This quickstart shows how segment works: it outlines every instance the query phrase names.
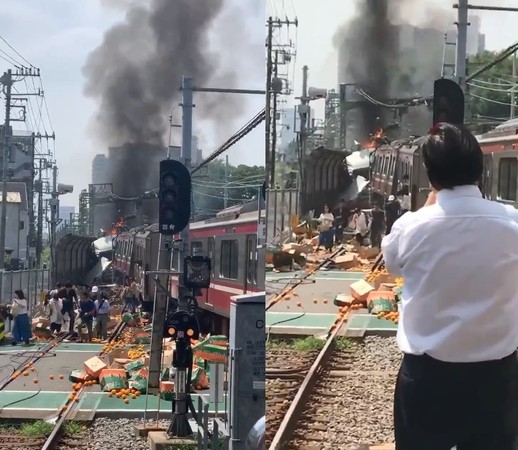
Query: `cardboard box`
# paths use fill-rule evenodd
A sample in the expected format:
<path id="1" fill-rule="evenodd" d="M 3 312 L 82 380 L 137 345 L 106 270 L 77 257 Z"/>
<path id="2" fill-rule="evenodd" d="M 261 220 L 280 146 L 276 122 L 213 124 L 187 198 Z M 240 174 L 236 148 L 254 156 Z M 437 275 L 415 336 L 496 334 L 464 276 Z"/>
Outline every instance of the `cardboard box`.
<path id="1" fill-rule="evenodd" d="M 360 280 L 350 285 L 351 294 L 354 299 L 360 302 L 365 303 L 370 292 L 374 291 L 374 287 L 370 284 L 364 280 Z"/>
<path id="2" fill-rule="evenodd" d="M 108 367 L 99 357 L 93 357 L 86 361 L 85 360 L 84 366 L 85 372 L 89 375 L 95 378 L 98 378 L 101 372 Z"/>
<path id="3" fill-rule="evenodd" d="M 341 269 L 344 270 L 348 270 L 357 266 L 358 264 L 358 259 L 356 255 L 354 254 L 349 253 L 341 256 L 336 257 L 334 261 L 336 266 Z"/>
<path id="4" fill-rule="evenodd" d="M 395 296 L 394 292 L 390 291 L 386 291 L 376 290 L 377 291 L 372 291 L 368 293 L 367 300 L 367 306 L 371 301 L 375 300 L 380 299 L 386 299 L 391 301 L 395 303 Z"/>
<path id="5" fill-rule="evenodd" d="M 124 349 L 117 348 L 110 351 L 108 355 L 108 364 L 112 364 L 115 360 L 116 359 L 130 359 L 129 357 L 128 350 Z"/>
<path id="6" fill-rule="evenodd" d="M 390 283 L 394 283 L 395 281 L 395 277 L 389 274 L 380 274 L 374 281 L 374 285 L 376 289 L 380 289 L 381 284 Z"/>
<path id="7" fill-rule="evenodd" d="M 379 254 L 379 249 L 375 248 L 371 248 L 361 247 L 356 251 L 358 251 L 358 255 L 360 258 L 370 260 L 376 258 Z"/>

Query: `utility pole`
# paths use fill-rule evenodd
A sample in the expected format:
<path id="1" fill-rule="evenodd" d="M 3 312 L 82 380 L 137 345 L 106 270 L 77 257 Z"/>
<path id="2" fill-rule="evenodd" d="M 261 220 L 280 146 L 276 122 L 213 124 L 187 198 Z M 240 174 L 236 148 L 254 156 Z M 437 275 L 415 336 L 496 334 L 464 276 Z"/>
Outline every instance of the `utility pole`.
<path id="1" fill-rule="evenodd" d="M 56 241 L 56 227 L 58 222 L 59 200 L 59 195 L 58 190 L 57 179 L 58 169 L 56 163 L 52 168 L 53 179 L 51 199 L 50 202 L 51 215 L 50 226 L 50 244 L 51 254 L 52 286 L 57 282 L 56 277 L 55 261 Z"/>
<path id="2" fill-rule="evenodd" d="M 458 29 L 456 51 L 456 61 L 455 65 L 456 67 L 455 74 L 458 84 L 464 91 L 466 87 L 465 83 L 466 79 L 467 39 L 467 32 L 469 24 L 468 21 L 468 0 L 459 0 L 458 7 L 458 12 L 457 27 Z"/>
<path id="3" fill-rule="evenodd" d="M 224 191 L 224 208 L 225 210 L 228 206 L 228 178 L 229 160 L 228 155 L 225 155 L 225 174 L 224 178 L 225 182 Z"/>
<path id="4" fill-rule="evenodd" d="M 11 99 L 11 93 L 13 81 L 12 78 L 12 71 L 10 68 L 0 80 L 4 87 L 5 103 L 5 120 L 3 130 L 3 149 L 2 172 L 2 207 L 0 229 L 0 270 L 5 269 L 5 255 L 6 233 L 7 209 L 7 201 L 9 153 L 9 145 L 11 132 L 10 127 Z"/>
<path id="5" fill-rule="evenodd" d="M 513 85 L 513 87 L 511 90 L 511 102 L 510 115 L 510 119 L 516 118 L 515 117 L 515 97 L 516 89 Z M 512 59 L 512 69 L 513 83 L 516 78 L 516 50 L 513 54 Z"/>
<path id="6" fill-rule="evenodd" d="M 273 188 L 275 183 L 274 178 L 274 173 L 272 169 L 272 158 L 270 142 L 270 126 L 272 118 L 271 117 L 271 107 L 272 65 L 272 52 L 273 30 L 273 18 L 270 16 L 268 20 L 267 47 L 266 95 L 266 109 L 265 132 L 265 143 L 266 167 L 269 172 L 270 173 L 266 175 L 269 182 L 266 184 Z"/>
<path id="7" fill-rule="evenodd" d="M 186 168 L 191 172 L 192 142 L 192 118 L 194 105 L 193 102 L 193 80 L 189 77 L 183 76 L 182 81 L 182 132 L 181 157 Z M 181 244 L 179 255 L 179 310 L 188 310 L 188 303 L 187 298 L 192 293 L 183 284 L 184 277 L 183 270 L 183 263 L 184 259 L 188 254 L 190 249 L 189 234 L 189 223 L 180 234 Z"/>
<path id="8" fill-rule="evenodd" d="M 41 268 L 42 243 L 43 225 L 43 183 L 42 179 L 43 165 L 43 159 L 38 160 L 39 164 L 38 185 L 38 207 L 37 230 L 37 234 L 38 238 L 36 242 L 36 259 L 37 269 Z"/>
<path id="9" fill-rule="evenodd" d="M 277 95 L 280 94 L 283 88 L 281 80 L 277 78 L 278 74 L 278 59 L 279 51 L 275 49 L 275 62 L 274 59 L 274 51 L 273 36 L 274 30 L 287 26 L 293 25 L 298 26 L 298 19 L 292 21 L 288 19 L 281 20 L 269 17 L 267 24 L 267 41 L 266 39 L 267 55 L 266 106 L 266 115 L 265 138 L 267 176 L 268 184 L 271 188 L 275 188 L 276 134 L 276 129 Z M 286 60 L 290 60 L 287 57 L 287 52 L 283 52 Z"/>
<path id="10" fill-rule="evenodd" d="M 302 81 L 302 93 L 298 110 L 300 119 L 299 146 L 299 178 L 298 182 L 299 202 L 298 201 L 299 207 L 302 207 L 302 202 L 304 190 L 304 173 L 303 175 L 304 162 L 306 154 L 306 141 L 308 134 L 307 129 L 309 112 L 310 110 L 308 92 L 308 66 L 304 65 L 302 69 L 303 74 Z"/>
<path id="11" fill-rule="evenodd" d="M 273 91 L 272 123 L 271 125 L 272 129 L 271 148 L 271 159 L 270 163 L 271 165 L 272 187 L 276 188 L 275 187 L 275 176 L 276 156 L 277 134 L 277 105 L 278 89 L 274 88 Z M 278 73 L 278 58 L 279 54 L 278 50 L 275 50 L 275 57 L 273 69 L 273 75 L 274 79 L 277 79 Z"/>

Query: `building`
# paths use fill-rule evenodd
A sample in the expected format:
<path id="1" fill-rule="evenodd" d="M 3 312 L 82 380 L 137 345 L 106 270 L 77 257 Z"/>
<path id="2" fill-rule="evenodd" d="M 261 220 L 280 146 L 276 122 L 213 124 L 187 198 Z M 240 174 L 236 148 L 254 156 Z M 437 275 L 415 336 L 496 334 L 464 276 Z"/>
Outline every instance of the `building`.
<path id="1" fill-rule="evenodd" d="M 5 246 L 6 254 L 11 258 L 11 266 L 14 268 L 24 268 L 28 266 L 29 248 L 28 242 L 29 230 L 29 217 L 27 191 L 25 183 L 19 182 L 7 182 L 7 208 Z M 3 194 L 0 190 L 0 200 Z M 2 206 L 0 201 L 0 215 Z"/>
<path id="2" fill-rule="evenodd" d="M 485 34 L 481 34 L 481 19 L 477 16 L 470 16 L 468 20 L 470 24 L 468 28 L 467 37 L 467 54 L 470 56 L 479 54 L 485 51 Z"/>
<path id="3" fill-rule="evenodd" d="M 59 209 L 59 219 L 63 221 L 70 221 L 70 215 L 76 214 L 75 213 L 75 207 L 73 206 L 60 206 Z"/>
<path id="4" fill-rule="evenodd" d="M 94 158 L 92 164 L 92 174 L 91 183 L 96 184 L 109 183 L 109 171 L 110 167 L 109 160 L 104 154 L 97 154 Z"/>

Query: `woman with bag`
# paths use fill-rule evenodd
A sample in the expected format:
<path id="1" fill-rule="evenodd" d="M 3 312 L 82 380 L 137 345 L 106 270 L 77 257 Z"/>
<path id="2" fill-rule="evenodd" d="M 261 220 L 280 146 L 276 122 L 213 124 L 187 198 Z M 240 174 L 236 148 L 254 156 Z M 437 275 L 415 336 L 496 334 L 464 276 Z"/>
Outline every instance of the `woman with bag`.
<path id="1" fill-rule="evenodd" d="M 12 332 L 13 338 L 12 346 L 16 346 L 19 342 L 23 342 L 27 345 L 29 345 L 32 334 L 31 325 L 28 314 L 28 308 L 27 301 L 22 290 L 16 290 L 11 309 L 11 313 L 14 319 L 14 324 Z"/>

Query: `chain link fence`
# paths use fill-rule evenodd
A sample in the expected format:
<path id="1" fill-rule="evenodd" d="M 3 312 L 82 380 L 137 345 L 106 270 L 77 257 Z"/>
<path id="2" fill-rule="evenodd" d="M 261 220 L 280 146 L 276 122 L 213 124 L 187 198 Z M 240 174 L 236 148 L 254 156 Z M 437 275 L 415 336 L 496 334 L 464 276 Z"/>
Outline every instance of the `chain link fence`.
<path id="1" fill-rule="evenodd" d="M 10 304 L 16 290 L 22 290 L 27 298 L 29 309 L 31 309 L 39 303 L 42 290 L 49 290 L 50 270 L 46 269 L 34 269 L 32 270 L 10 271 L 0 271 L 0 304 Z"/>

